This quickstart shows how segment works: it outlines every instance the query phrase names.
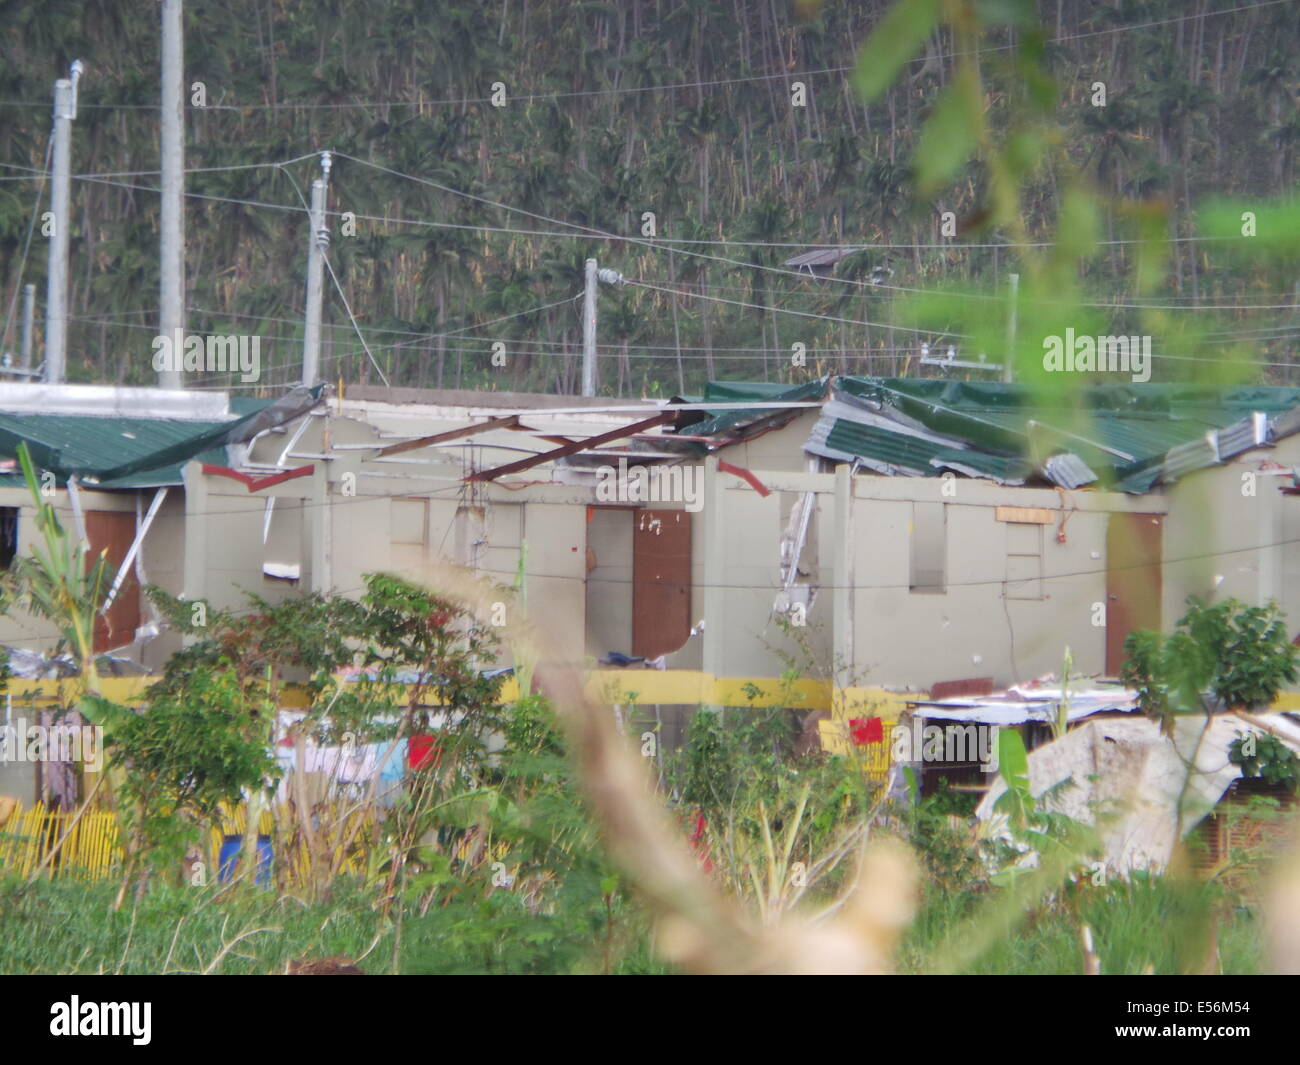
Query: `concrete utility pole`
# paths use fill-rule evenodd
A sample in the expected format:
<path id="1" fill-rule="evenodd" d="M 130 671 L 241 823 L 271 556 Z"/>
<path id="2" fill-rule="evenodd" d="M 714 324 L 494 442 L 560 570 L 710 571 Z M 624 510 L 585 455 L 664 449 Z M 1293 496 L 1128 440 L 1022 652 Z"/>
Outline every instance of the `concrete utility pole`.
<path id="1" fill-rule="evenodd" d="M 326 198 L 328 178 L 333 159 L 328 151 L 321 154 L 322 177 L 312 183 L 309 222 L 309 239 L 302 383 L 310 388 L 319 382 L 320 338 L 324 257 L 330 238 L 326 217 Z"/>
<path id="2" fill-rule="evenodd" d="M 1010 291 L 1010 300 L 1007 333 L 1007 351 L 1003 368 L 1003 381 L 1008 383 L 1015 382 L 1015 368 L 1018 316 L 1018 290 L 1019 276 L 1016 272 L 1009 275 Z"/>
<path id="3" fill-rule="evenodd" d="M 71 66 L 71 79 L 60 79 L 55 82 L 54 90 L 53 171 L 51 193 L 53 228 L 49 242 L 45 346 L 46 350 L 44 379 L 48 382 L 60 382 L 64 379 L 66 359 L 67 289 L 70 228 L 70 176 L 71 124 L 76 114 L 77 85 L 83 70 L 81 60 L 75 60 Z"/>
<path id="4" fill-rule="evenodd" d="M 35 285 L 29 283 L 24 286 L 23 305 L 23 319 L 21 339 L 20 369 L 30 372 L 33 337 L 33 328 L 35 293 Z"/>
<path id="5" fill-rule="evenodd" d="M 183 337 L 185 328 L 184 145 L 183 0 L 162 0 L 161 144 L 160 291 L 160 334 L 170 339 L 179 334 Z M 158 384 L 164 388 L 183 388 L 184 381 L 178 358 L 175 365 L 158 371 Z"/>
<path id="6" fill-rule="evenodd" d="M 598 282 L 621 285 L 625 280 L 621 274 L 611 269 L 598 269 L 596 259 L 590 258 L 585 261 L 585 288 L 584 293 L 582 391 L 582 396 L 595 396 L 597 381 L 596 369 L 597 287 Z"/>
<path id="7" fill-rule="evenodd" d="M 596 396 L 596 337 L 597 315 L 597 261 L 593 258 L 588 258 L 585 263 L 585 281 L 583 323 L 583 354 L 581 395 L 586 396 Z"/>

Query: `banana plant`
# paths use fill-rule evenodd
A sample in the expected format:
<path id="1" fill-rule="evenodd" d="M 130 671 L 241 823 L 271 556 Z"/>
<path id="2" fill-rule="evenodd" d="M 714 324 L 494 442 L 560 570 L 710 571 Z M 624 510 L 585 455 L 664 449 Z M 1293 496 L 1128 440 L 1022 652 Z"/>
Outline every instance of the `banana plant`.
<path id="1" fill-rule="evenodd" d="M 63 527 L 52 504 L 45 501 L 34 464 L 25 443 L 18 446 L 17 455 L 25 482 L 35 506 L 35 525 L 41 540 L 32 546 L 31 555 L 15 557 L 5 583 L 15 606 L 52 623 L 58 630 L 63 644 L 72 652 L 79 668 L 77 683 L 81 696 L 99 690 L 94 643 L 96 616 L 113 573 L 104 551 L 92 556 L 89 545 Z"/>

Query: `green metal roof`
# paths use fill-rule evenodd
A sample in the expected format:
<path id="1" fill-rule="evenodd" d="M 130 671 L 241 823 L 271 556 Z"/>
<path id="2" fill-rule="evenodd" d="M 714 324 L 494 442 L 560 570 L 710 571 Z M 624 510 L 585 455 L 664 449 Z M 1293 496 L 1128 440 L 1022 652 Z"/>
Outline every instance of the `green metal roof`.
<path id="1" fill-rule="evenodd" d="M 958 469 L 979 476 L 984 475 L 1015 483 L 1022 483 L 1029 472 L 1028 464 L 1012 456 L 1003 456 L 972 449 L 949 447 L 935 441 L 876 426 L 861 424 L 845 418 L 834 419 L 825 438 L 825 448 L 840 453 L 840 457 L 854 456 L 863 459 L 869 467 L 881 473 L 919 475 L 938 475 L 946 468 Z"/>
<path id="2" fill-rule="evenodd" d="M 0 412 L 0 455 L 14 457 L 19 443 L 26 443 L 36 465 L 62 480 L 74 474 L 83 482 L 109 488 L 143 487 L 181 484 L 181 465 L 205 453 L 222 462 L 222 456 L 213 450 L 232 430 L 252 418 L 269 405 L 269 401 L 243 400 L 231 404 L 237 415 L 226 421 L 197 421 L 159 418 Z"/>
<path id="3" fill-rule="evenodd" d="M 827 379 L 822 378 L 794 386 L 780 383 L 762 382 L 707 382 L 701 402 L 725 404 L 748 401 L 765 402 L 803 402 L 821 398 L 825 392 Z M 769 408 L 719 410 L 706 420 L 690 425 L 687 433 L 696 436 L 716 436 L 760 418 L 782 413 Z"/>
<path id="4" fill-rule="evenodd" d="M 1052 394 L 1008 383 L 844 377 L 835 379 L 835 393 L 807 444 L 809 450 L 836 458 L 856 457 L 877 471 L 939 476 L 947 467 L 1018 484 L 1034 475 L 1060 483 L 1061 471 L 1049 474 L 1043 466 L 1050 457 L 1065 454 L 1083 462 L 1097 477 L 1073 482 L 1069 487 L 1095 479 L 1121 490 L 1140 493 L 1191 470 L 1216 463 L 1256 443 L 1250 435 L 1253 414 L 1268 416 L 1269 433 L 1281 432 L 1273 419 L 1300 406 L 1300 389 L 1252 386 L 1219 388 L 1161 384 L 1108 384 Z"/>

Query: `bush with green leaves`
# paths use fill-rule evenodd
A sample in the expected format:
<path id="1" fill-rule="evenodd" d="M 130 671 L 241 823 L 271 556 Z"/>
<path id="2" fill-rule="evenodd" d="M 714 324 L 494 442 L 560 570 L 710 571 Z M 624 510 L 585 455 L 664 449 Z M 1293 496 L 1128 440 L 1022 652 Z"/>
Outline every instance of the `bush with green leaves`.
<path id="1" fill-rule="evenodd" d="M 247 611 L 194 610 L 194 605 L 151 587 L 148 594 L 172 626 L 192 642 L 168 660 L 163 676 L 148 688 L 140 709 L 129 709 L 95 696 L 87 703 L 95 718 L 107 726 L 107 745 L 129 842 L 125 883 L 140 871 L 141 862 L 156 871 L 174 862 L 221 806 L 248 797 L 254 813 L 263 807 L 279 773 L 272 752 L 278 711 L 289 684 L 306 700 L 304 718 L 290 731 L 336 745 L 348 734 L 359 744 L 413 735 L 431 727 L 429 703 L 439 704 L 449 715 L 440 727 L 441 765 L 451 776 L 428 772 L 390 811 L 390 845 L 404 855 L 425 830 L 429 809 L 463 787 L 483 760 L 486 716 L 498 700 L 502 678 L 484 676 L 482 666 L 495 655 L 496 642 L 462 608 L 430 591 L 388 574 L 371 574 L 359 599 L 299 595 L 274 604 L 249 593 Z M 330 861 L 321 861 L 323 879 L 334 870 Z M 304 827 L 310 847 L 317 837 L 311 827 Z M 362 668 L 350 677 L 340 672 L 349 665 Z"/>
<path id="2" fill-rule="evenodd" d="M 1300 650 L 1290 642 L 1283 614 L 1273 601 L 1263 606 L 1247 606 L 1235 598 L 1208 605 L 1192 596 L 1172 635 L 1145 630 L 1130 633 L 1124 644 L 1126 659 L 1119 678 L 1138 693 L 1138 707 L 1168 732 L 1175 716 L 1233 709 L 1252 709 L 1270 705 L 1286 684 L 1294 683 L 1299 675 Z"/>
<path id="3" fill-rule="evenodd" d="M 1229 762 L 1241 766 L 1242 777 L 1262 780 L 1271 785 L 1281 785 L 1294 792 L 1300 789 L 1300 759 L 1293 750 L 1276 737 L 1268 734 L 1239 733 L 1229 747 Z"/>
<path id="4" fill-rule="evenodd" d="M 221 803 L 238 803 L 245 792 L 270 785 L 279 775 L 268 738 L 275 704 L 250 698 L 235 672 L 219 668 L 201 667 L 188 671 L 183 693 L 164 687 L 151 691 L 140 709 L 123 707 L 96 696 L 89 697 L 106 729 L 106 750 L 117 781 L 114 797 L 130 831 L 127 880 L 142 860 L 157 870 L 171 866 L 179 872 L 179 861 L 189 847 L 198 841 L 202 825 L 216 816 Z"/>
<path id="5" fill-rule="evenodd" d="M 963 894 L 973 889 L 981 876 L 982 868 L 979 851 L 972 843 L 970 824 L 976 802 L 972 794 L 953 791 L 945 778 L 941 779 L 935 793 L 921 798 L 914 783 L 916 774 L 909 768 L 911 800 L 905 807 L 902 816 L 908 839 L 915 848 L 927 874 L 926 888 L 942 894 Z"/>
<path id="6" fill-rule="evenodd" d="M 842 886 L 852 864 L 843 861 L 854 853 L 883 794 L 852 759 L 833 755 L 796 756 L 796 722 L 790 710 L 752 707 L 732 710 L 725 724 L 717 712 L 700 708 L 691 722 L 685 746 L 668 765 L 667 783 L 691 812 L 703 815 L 704 841 L 717 871 L 735 892 L 754 901 L 762 914 L 772 914 L 797 900 L 806 891 L 819 898 L 829 897 Z"/>
<path id="7" fill-rule="evenodd" d="M 409 920 L 406 951 L 418 972 L 611 972 L 655 967 L 648 954 L 649 917 L 613 870 L 572 768 L 567 742 L 558 727 L 553 706 L 542 696 L 529 695 L 506 707 L 500 719 L 504 746 L 480 775 L 478 791 L 449 801 L 438 810 L 438 819 L 453 832 L 474 829 L 483 843 L 487 859 L 476 863 L 449 861 L 446 853 L 423 848 L 405 878 L 407 904 L 414 914 Z"/>

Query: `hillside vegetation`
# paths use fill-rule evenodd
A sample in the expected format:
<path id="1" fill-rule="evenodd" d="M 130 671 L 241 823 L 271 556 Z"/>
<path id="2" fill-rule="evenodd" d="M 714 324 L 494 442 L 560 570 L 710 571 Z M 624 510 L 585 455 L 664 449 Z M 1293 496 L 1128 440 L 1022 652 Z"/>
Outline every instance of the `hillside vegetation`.
<path id="1" fill-rule="evenodd" d="M 620 395 L 695 392 L 707 378 L 802 379 L 817 372 L 913 373 L 922 340 L 947 346 L 943 322 L 926 321 L 922 333 L 895 318 L 899 289 L 959 286 L 975 295 L 1001 294 L 1015 262 L 1006 234 L 982 224 L 987 175 L 977 158 L 933 197 L 917 197 L 909 162 L 922 126 L 959 63 L 950 26 L 934 31 L 891 88 L 867 106 L 852 80 L 859 49 L 891 5 L 883 0 L 821 5 L 812 0 L 395 2 L 192 0 L 186 4 L 186 84 L 201 82 L 207 107 L 187 107 L 189 329 L 263 336 L 264 387 L 297 379 L 307 234 L 302 198 L 320 169 L 311 152 L 334 150 L 330 210 L 356 214 L 354 235 L 333 215 L 330 261 L 371 352 L 367 355 L 339 295 L 327 277 L 325 376 L 423 386 L 576 391 L 580 366 L 582 263 L 588 255 L 646 285 L 601 288 L 601 392 Z M 1084 3 L 983 0 L 965 6 L 979 20 L 983 97 L 993 127 L 1012 104 L 1025 42 L 1038 32 L 1057 98 L 1058 144 L 1024 176 L 1023 217 L 1028 240 L 1053 240 L 1064 186 L 1082 172 L 1104 200 L 1099 249 L 1081 265 L 1084 288 L 1100 303 L 1131 303 L 1136 204 L 1173 240 L 1158 288 L 1168 305 L 1223 304 L 1196 322 L 1218 332 L 1158 365 L 1153 380 L 1186 378 L 1229 343 L 1246 342 L 1264 380 L 1290 381 L 1297 278 L 1278 262 L 1228 257 L 1198 232 L 1198 211 L 1212 196 L 1281 200 L 1293 195 L 1300 116 L 1295 103 L 1300 26 L 1293 3 L 1149 0 Z M 31 222 L 46 161 L 51 84 L 75 57 L 87 63 L 74 130 L 70 378 L 148 383 L 157 312 L 159 27 L 156 6 L 55 0 L 13 9 L 0 50 L 0 275 L 6 312 L 22 281 L 36 282 L 43 314 L 45 240 Z M 800 277 L 780 264 L 815 243 L 873 245 L 838 263 L 835 281 Z M 491 365 L 492 341 L 506 342 L 506 366 Z M 791 367 L 791 344 L 806 345 L 808 365 Z M 646 212 L 654 212 L 654 239 L 643 237 Z M 944 232 L 943 211 L 956 217 L 956 235 Z M 1133 326 L 1116 308 L 1110 327 Z M 3 346 L 16 351 L 16 325 Z"/>

